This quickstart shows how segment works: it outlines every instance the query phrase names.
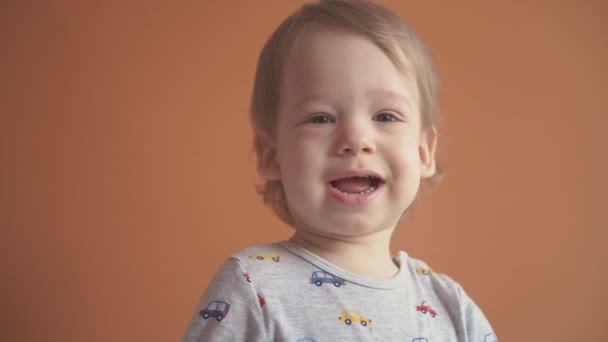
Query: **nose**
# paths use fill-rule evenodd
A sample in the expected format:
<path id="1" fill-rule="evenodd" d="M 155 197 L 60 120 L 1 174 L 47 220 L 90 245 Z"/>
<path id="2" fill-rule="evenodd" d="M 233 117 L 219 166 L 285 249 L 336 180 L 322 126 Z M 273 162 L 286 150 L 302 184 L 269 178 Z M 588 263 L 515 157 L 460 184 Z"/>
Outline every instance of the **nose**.
<path id="1" fill-rule="evenodd" d="M 337 143 L 337 154 L 343 156 L 354 156 L 365 153 L 373 153 L 376 149 L 372 135 L 372 132 L 369 127 L 370 125 L 363 122 L 358 122 L 354 120 L 344 121 L 339 123 L 337 128 L 338 132 Z"/>

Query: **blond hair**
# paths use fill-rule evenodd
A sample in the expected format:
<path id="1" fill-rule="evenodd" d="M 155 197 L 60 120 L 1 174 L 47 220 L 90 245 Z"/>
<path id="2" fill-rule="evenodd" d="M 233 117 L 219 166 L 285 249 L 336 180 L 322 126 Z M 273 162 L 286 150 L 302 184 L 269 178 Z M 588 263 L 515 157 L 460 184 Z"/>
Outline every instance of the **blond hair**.
<path id="1" fill-rule="evenodd" d="M 420 102 L 422 129 L 435 129 L 438 123 L 438 111 L 436 101 L 436 92 L 438 81 L 429 55 L 424 45 L 415 33 L 397 14 L 382 6 L 366 0 L 322 0 L 316 3 L 305 4 L 284 20 L 268 39 L 261 52 L 256 71 L 251 108 L 251 118 L 254 131 L 256 150 L 260 159 L 259 142 L 260 135 L 273 139 L 276 137 L 276 128 L 278 119 L 279 89 L 284 63 L 298 38 L 307 26 L 314 24 L 334 25 L 362 34 L 383 51 L 399 71 L 415 80 L 420 94 Z M 263 198 L 265 204 L 269 205 L 284 222 L 294 225 L 288 208 L 283 186 L 281 180 L 270 180 L 258 188 L 258 192 Z M 427 180 L 431 185 L 436 183 L 444 173 L 438 166 L 435 175 Z"/>

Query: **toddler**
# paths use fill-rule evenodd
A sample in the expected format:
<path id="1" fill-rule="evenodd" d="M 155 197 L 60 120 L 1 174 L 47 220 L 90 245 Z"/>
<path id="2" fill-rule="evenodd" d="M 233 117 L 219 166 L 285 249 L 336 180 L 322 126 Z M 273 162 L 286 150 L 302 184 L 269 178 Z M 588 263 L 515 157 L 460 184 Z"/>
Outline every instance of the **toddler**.
<path id="1" fill-rule="evenodd" d="M 457 283 L 445 275 L 434 273 L 426 264 L 402 251 L 392 255 L 389 247 L 393 231 L 415 202 L 422 181 L 434 181 L 442 174 L 435 161 L 437 141 L 436 77 L 429 56 L 419 38 L 396 14 L 377 4 L 361 0 L 322 0 L 318 3 L 306 4 L 286 19 L 271 36 L 261 52 L 255 80 L 251 110 L 258 170 L 265 183 L 259 192 L 279 217 L 295 229 L 289 241 L 247 248 L 228 258 L 218 271 L 202 298 L 183 337 L 187 341 L 497 341 L 492 329 L 482 312 Z"/>

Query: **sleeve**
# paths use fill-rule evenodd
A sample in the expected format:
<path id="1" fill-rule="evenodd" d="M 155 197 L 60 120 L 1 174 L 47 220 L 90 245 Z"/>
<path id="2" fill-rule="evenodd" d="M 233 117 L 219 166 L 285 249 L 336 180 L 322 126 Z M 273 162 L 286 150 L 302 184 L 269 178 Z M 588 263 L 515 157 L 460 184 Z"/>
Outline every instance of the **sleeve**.
<path id="1" fill-rule="evenodd" d="M 248 280 L 246 271 L 239 260 L 230 258 L 223 264 L 215 275 L 209 286 L 202 296 L 182 339 L 183 342 L 216 341 L 266 341 L 265 332 L 261 306 L 254 286 Z"/>
<path id="2" fill-rule="evenodd" d="M 478 306 L 468 295 L 460 284 L 445 274 L 434 274 L 433 278 L 433 287 L 435 292 L 448 311 L 448 314 L 458 336 L 457 341 L 497 342 L 498 340 L 488 320 Z"/>
<path id="3" fill-rule="evenodd" d="M 498 340 L 488 320 L 485 316 L 482 311 L 477 305 L 466 293 L 460 284 L 458 287 L 458 295 L 459 297 L 462 317 L 464 321 L 463 324 L 465 331 L 461 333 L 466 336 L 464 340 L 469 341 L 497 342 Z"/>

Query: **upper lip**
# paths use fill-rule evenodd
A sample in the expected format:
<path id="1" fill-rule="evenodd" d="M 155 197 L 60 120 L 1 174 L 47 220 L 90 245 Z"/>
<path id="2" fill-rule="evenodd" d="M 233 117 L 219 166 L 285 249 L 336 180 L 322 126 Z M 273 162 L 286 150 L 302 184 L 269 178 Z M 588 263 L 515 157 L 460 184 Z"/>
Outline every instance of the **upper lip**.
<path id="1" fill-rule="evenodd" d="M 353 169 L 349 170 L 343 170 L 337 171 L 330 173 L 328 178 L 330 182 L 335 181 L 341 179 L 353 177 L 364 177 L 371 176 L 380 180 L 380 181 L 384 181 L 384 178 L 378 173 L 372 170 L 362 169 Z"/>

